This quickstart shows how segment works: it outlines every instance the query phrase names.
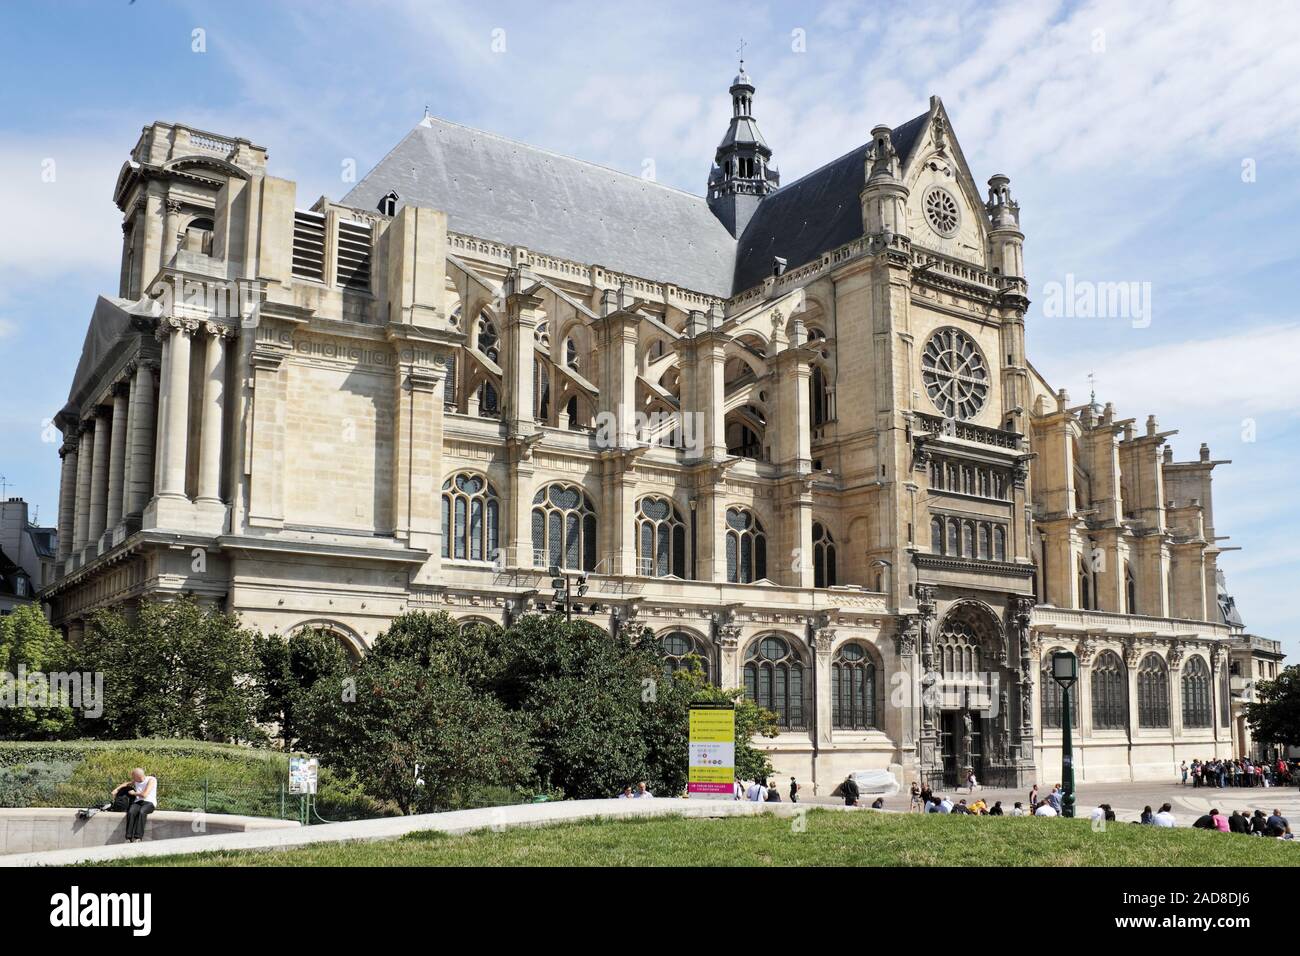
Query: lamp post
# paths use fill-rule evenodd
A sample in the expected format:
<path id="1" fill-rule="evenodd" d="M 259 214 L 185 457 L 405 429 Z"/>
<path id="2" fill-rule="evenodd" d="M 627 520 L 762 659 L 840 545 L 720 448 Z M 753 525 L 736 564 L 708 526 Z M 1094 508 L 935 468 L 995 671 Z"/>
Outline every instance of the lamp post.
<path id="1" fill-rule="evenodd" d="M 552 565 L 549 570 L 554 590 L 554 599 L 556 610 L 562 608 L 567 621 L 572 621 L 572 612 L 575 606 L 573 600 L 573 593 L 575 589 L 580 598 L 587 593 L 589 587 L 586 572 L 580 572 L 576 575 L 577 579 L 576 589 L 572 585 L 568 573 L 558 566 Z M 581 612 L 582 608 L 579 604 L 577 609 Z M 598 609 L 593 605 L 593 611 Z"/>
<path id="2" fill-rule="evenodd" d="M 1078 659 L 1073 653 L 1060 651 L 1053 654 L 1052 663 L 1052 677 L 1062 689 L 1062 784 L 1064 792 L 1062 799 L 1062 816 L 1071 818 L 1075 816 L 1074 773 L 1072 750 L 1070 690 L 1078 680 Z"/>

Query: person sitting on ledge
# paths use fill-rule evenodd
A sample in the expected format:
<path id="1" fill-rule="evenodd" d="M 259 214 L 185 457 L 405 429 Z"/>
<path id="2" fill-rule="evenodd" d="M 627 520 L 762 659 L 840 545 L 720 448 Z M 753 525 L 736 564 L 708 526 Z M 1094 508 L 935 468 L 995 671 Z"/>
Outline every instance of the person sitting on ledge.
<path id="1" fill-rule="evenodd" d="M 140 842 L 143 838 L 147 815 L 157 808 L 158 786 L 157 778 L 146 774 L 143 768 L 136 767 L 132 770 L 131 779 L 119 785 L 113 792 L 115 800 L 120 794 L 129 793 L 133 796 L 127 811 L 126 843 Z"/>

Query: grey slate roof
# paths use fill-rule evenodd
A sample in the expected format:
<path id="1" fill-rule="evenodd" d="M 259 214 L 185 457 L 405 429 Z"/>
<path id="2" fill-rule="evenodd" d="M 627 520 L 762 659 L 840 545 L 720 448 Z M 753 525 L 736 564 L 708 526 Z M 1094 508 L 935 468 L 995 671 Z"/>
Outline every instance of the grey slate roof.
<path id="1" fill-rule="evenodd" d="M 450 230 L 610 269 L 712 295 L 730 296 L 735 254 L 734 239 L 711 212 L 705 199 L 634 176 L 438 119 L 426 118 L 344 197 L 343 204 L 373 210 L 389 189 L 398 192 L 399 206 L 411 203 L 448 212 Z"/>
<path id="2" fill-rule="evenodd" d="M 798 180 L 787 184 L 763 199 L 739 240 L 733 288 L 737 293 L 761 282 L 771 274 L 774 257 L 784 257 L 790 270 L 816 259 L 821 254 L 862 236 L 863 227 L 859 194 L 865 183 L 865 158 L 870 145 L 869 141 Z M 929 114 L 922 114 L 892 131 L 891 140 L 901 160 L 905 162 Z"/>
<path id="3" fill-rule="evenodd" d="M 758 284 L 771 273 L 773 256 L 782 256 L 792 269 L 862 235 L 860 200 L 867 143 L 765 197 L 738 242 L 711 212 L 705 199 L 630 175 L 439 119 L 426 117 L 341 200 L 345 205 L 372 210 L 391 189 L 399 195 L 399 207 L 408 203 L 446 211 L 453 231 L 606 268 L 724 298 Z M 893 130 L 892 140 L 901 160 L 906 160 L 926 122 L 926 113 Z"/>

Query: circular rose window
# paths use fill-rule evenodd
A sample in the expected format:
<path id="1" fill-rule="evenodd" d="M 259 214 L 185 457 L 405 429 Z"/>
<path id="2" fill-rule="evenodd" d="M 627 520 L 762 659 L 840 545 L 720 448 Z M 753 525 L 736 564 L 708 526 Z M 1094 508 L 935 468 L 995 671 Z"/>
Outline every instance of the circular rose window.
<path id="1" fill-rule="evenodd" d="M 923 203 L 926 220 L 934 231 L 944 237 L 951 237 L 957 230 L 960 220 L 958 204 L 953 196 L 946 189 L 936 186 L 927 191 L 924 196 Z"/>
<path id="2" fill-rule="evenodd" d="M 934 333 L 926 344 L 921 359 L 923 383 L 932 402 L 945 416 L 957 419 L 968 419 L 977 414 L 986 401 L 990 385 L 990 378 L 984 357 L 975 342 L 963 332 L 954 328 L 944 328 Z"/>

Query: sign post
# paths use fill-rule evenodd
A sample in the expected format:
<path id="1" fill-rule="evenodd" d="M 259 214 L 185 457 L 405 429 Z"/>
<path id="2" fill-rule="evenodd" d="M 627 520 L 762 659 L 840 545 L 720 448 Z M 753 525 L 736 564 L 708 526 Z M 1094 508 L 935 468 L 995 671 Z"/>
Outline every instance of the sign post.
<path id="1" fill-rule="evenodd" d="M 291 756 L 289 760 L 289 794 L 300 796 L 299 820 L 304 827 L 310 823 L 310 806 L 312 797 L 317 793 L 319 770 L 319 759 L 297 756 Z"/>
<path id="2" fill-rule="evenodd" d="M 735 711 L 733 703 L 699 703 L 691 705 L 689 716 L 688 775 L 688 797 L 700 799 L 732 799 L 734 795 L 735 775 Z"/>

